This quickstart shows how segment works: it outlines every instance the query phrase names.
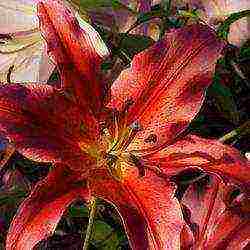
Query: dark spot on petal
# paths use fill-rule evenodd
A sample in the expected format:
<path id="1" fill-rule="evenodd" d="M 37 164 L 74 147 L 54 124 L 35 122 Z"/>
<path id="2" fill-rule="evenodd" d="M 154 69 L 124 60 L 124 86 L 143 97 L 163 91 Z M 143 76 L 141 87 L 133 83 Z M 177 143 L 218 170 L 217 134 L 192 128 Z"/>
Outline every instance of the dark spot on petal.
<path id="1" fill-rule="evenodd" d="M 130 154 L 129 160 L 130 160 L 132 164 L 134 164 L 137 168 L 139 172 L 139 176 L 141 177 L 145 176 L 145 168 L 142 160 L 136 156 L 132 154 Z"/>
<path id="2" fill-rule="evenodd" d="M 127 112 L 132 105 L 134 104 L 134 100 L 131 98 L 129 98 L 125 101 L 122 112 Z"/>
<path id="3" fill-rule="evenodd" d="M 85 124 L 81 121 L 80 124 L 80 133 L 81 135 L 85 135 L 87 131 L 87 128 Z"/>
<path id="4" fill-rule="evenodd" d="M 143 141 L 146 143 L 156 143 L 157 141 L 157 135 L 155 134 L 151 134 Z"/>
<path id="5" fill-rule="evenodd" d="M 231 163 L 235 163 L 235 159 L 230 155 L 228 154 L 224 154 L 224 160 L 225 162 L 230 164 Z"/>
<path id="6" fill-rule="evenodd" d="M 18 100 L 24 100 L 28 95 L 29 97 L 29 95 L 31 91 L 27 88 L 23 86 L 12 86 L 11 90 L 8 94 L 8 95 L 11 99 Z"/>
<path id="7" fill-rule="evenodd" d="M 62 173 L 63 178 L 64 177 L 68 177 L 72 174 L 70 170 L 67 168 L 65 168 Z"/>

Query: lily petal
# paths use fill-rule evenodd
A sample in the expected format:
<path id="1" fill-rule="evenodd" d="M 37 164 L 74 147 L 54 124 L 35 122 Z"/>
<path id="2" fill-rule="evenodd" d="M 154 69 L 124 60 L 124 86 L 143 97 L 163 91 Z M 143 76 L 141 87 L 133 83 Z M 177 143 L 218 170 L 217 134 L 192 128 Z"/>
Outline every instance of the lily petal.
<path id="1" fill-rule="evenodd" d="M 39 241 L 48 237 L 53 233 L 60 219 L 67 207 L 75 200 L 79 198 L 89 199 L 88 189 L 84 185 L 84 183 L 77 183 L 75 176 L 70 176 L 70 172 L 66 167 L 61 165 L 52 170 L 46 178 L 38 183 L 28 198 L 25 199 L 11 224 L 7 237 L 6 246 L 6 250 L 31 250 Z"/>
<path id="2" fill-rule="evenodd" d="M 82 145 L 86 144 L 91 145 L 91 141 L 96 140 L 98 133 L 98 129 L 96 121 L 87 111 L 82 110 L 71 102 L 64 93 L 48 85 L 40 84 L 33 84 L 21 85 L 12 84 L 0 86 L 0 129 L 7 138 L 14 142 L 17 149 L 26 156 L 37 161 L 55 162 L 67 159 L 71 159 L 80 160 L 85 154 L 79 146 L 79 142 Z"/>
<path id="3" fill-rule="evenodd" d="M 190 221 L 192 225 L 190 227 L 194 229 L 195 237 L 195 244 L 192 248 L 211 249 L 243 249 L 249 241 L 249 220 L 248 215 L 241 214 L 236 212 L 231 208 L 228 208 L 222 200 L 222 192 L 225 187 L 216 177 L 210 177 L 210 182 L 205 184 L 203 183 L 195 184 L 197 183 L 192 184 L 187 190 L 183 198 L 183 204 L 189 208 L 191 213 Z M 235 248 L 231 247 L 235 246 Z"/>
<path id="4" fill-rule="evenodd" d="M 38 19 L 36 13 L 36 4 L 39 0 L 11 0 L 9 1 L 1 1 L 0 6 L 0 11 L 1 15 L 0 20 L 0 60 L 1 64 L 0 69 L 0 81 L 3 82 L 9 81 L 18 82 L 46 82 L 49 78 L 55 66 L 46 55 L 45 43 L 42 39 L 38 29 L 39 27 Z"/>
<path id="5" fill-rule="evenodd" d="M 208 241 L 207 244 L 206 249 L 228 249 L 227 245 L 231 244 L 231 246 L 235 244 L 236 243 L 238 243 L 237 247 L 239 248 L 237 249 L 244 249 L 244 245 L 245 247 L 249 242 L 249 229 L 248 225 L 250 221 L 250 220 L 245 219 L 238 215 L 229 211 L 225 211 L 224 213 L 220 214 L 220 217 L 218 217 L 216 222 L 214 226 L 210 229 L 211 231 L 207 241 Z M 235 242 L 230 242 L 233 240 Z"/>
<path id="6" fill-rule="evenodd" d="M 230 239 L 230 241 L 227 247 L 228 250 L 232 250 L 237 249 L 238 246 L 241 249 L 247 249 L 248 246 L 249 248 L 250 241 L 249 237 L 250 233 L 250 224 L 249 226 L 250 221 L 248 221 L 248 222 L 242 225 L 236 235 Z"/>
<path id="7" fill-rule="evenodd" d="M 45 45 L 41 38 L 39 32 L 32 32 L 31 34 L 27 34 L 20 35 L 16 33 L 9 36 L 9 39 L 6 39 L 4 44 L 0 44 L 0 60 L 1 64 L 0 69 L 0 82 L 35 82 L 46 83 L 55 67 L 46 54 Z"/>
<path id="8" fill-rule="evenodd" d="M 75 96 L 80 104 L 89 104 L 93 111 L 97 111 L 101 106 L 102 90 L 103 84 L 100 78 L 100 64 L 103 58 L 108 55 L 108 51 L 104 43 L 99 35 L 89 24 L 82 20 L 81 21 L 81 26 L 70 10 L 57 1 L 48 1 L 43 1 L 38 4 L 38 17 L 39 15 L 41 29 L 45 39 L 47 41 L 48 53 L 57 65 L 59 69 L 64 88 L 69 89 Z"/>
<path id="9" fill-rule="evenodd" d="M 158 147 L 163 144 L 171 142 L 176 135 L 185 129 L 188 124 L 198 112 L 203 101 L 205 89 L 209 86 L 216 63 L 224 46 L 224 42 L 218 40 L 212 30 L 206 26 L 202 25 L 193 25 L 172 31 L 166 35 L 164 39 L 158 42 L 153 46 L 134 57 L 131 68 L 124 71 L 112 86 L 112 97 L 109 107 L 115 108 L 121 111 L 127 106 L 127 125 L 136 122 L 140 129 L 128 150 L 144 150 Z M 153 136 L 155 140 L 148 140 Z"/>
<path id="10" fill-rule="evenodd" d="M 218 140 L 208 139 L 204 139 L 194 135 L 189 135 L 173 144 L 153 154 L 143 157 L 146 163 L 151 165 L 158 166 L 162 172 L 168 175 L 172 175 L 186 168 L 197 167 L 209 172 L 217 174 L 222 177 L 228 177 L 229 179 L 238 183 L 248 183 L 250 179 L 250 168 L 249 161 L 245 157 L 241 155 L 239 151 L 229 146 L 222 144 Z"/>
<path id="11" fill-rule="evenodd" d="M 120 214 L 126 229 L 132 249 L 144 250 L 153 249 L 179 249 L 180 239 L 180 235 L 183 224 L 180 207 L 177 200 L 174 196 L 175 189 L 173 185 L 167 181 L 154 175 L 155 174 L 149 172 L 142 178 L 136 178 L 131 176 L 127 177 L 125 181 L 119 182 L 113 179 L 106 172 L 97 170 L 90 184 L 91 193 L 95 196 L 102 198 L 114 204 Z"/>
<path id="12" fill-rule="evenodd" d="M 2 0 L 0 4 L 0 14 L 1 12 L 0 21 L 0 33 L 4 34 L 9 33 L 15 33 L 15 32 L 31 30 L 35 28 L 38 28 L 38 19 L 36 15 L 35 16 L 36 10 L 36 6 L 35 4 L 40 0 Z"/>
<path id="13" fill-rule="evenodd" d="M 181 202 L 191 211 L 191 216 L 190 220 L 192 224 L 190 228 L 193 228 L 193 232 L 195 237 L 194 243 L 196 247 L 200 246 L 204 243 L 207 234 L 210 230 L 218 216 L 223 213 L 226 207 L 220 196 L 219 192 L 220 184 L 219 179 L 214 177 L 215 178 L 211 178 L 210 182 L 203 185 L 196 183 L 192 184 L 187 190 Z"/>
<path id="14" fill-rule="evenodd" d="M 243 249 L 249 241 L 249 219 L 248 214 L 234 210 L 233 206 L 227 207 L 222 199 L 223 195 L 223 190 L 226 191 L 226 186 L 215 177 L 210 177 L 209 183 L 192 184 L 187 190 L 182 201 L 190 210 L 191 214 L 190 222 L 193 226 L 190 227 L 194 229 L 195 239 L 195 244 L 192 248 L 211 249 Z M 236 248 L 232 248 L 232 246 L 237 246 Z"/>

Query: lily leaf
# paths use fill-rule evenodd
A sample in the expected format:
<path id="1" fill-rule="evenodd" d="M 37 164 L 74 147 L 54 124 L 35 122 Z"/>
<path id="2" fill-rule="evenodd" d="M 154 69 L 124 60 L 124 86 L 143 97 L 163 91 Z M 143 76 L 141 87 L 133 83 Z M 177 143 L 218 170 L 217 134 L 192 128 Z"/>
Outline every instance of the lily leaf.
<path id="1" fill-rule="evenodd" d="M 125 9 L 131 11 L 133 11 L 125 5 L 123 4 L 118 0 L 80 0 L 80 7 L 87 10 L 89 9 L 93 9 L 105 7 L 110 7 L 114 9 Z"/>
<path id="2" fill-rule="evenodd" d="M 154 42 L 154 40 L 149 37 L 140 35 L 136 35 L 123 33 L 124 34 L 119 34 L 120 40 L 121 38 L 120 48 L 124 51 L 131 57 L 152 45 Z"/>
<path id="3" fill-rule="evenodd" d="M 146 22 L 152 19 L 157 18 L 161 18 L 166 15 L 165 14 L 162 8 L 158 7 L 157 8 L 153 8 L 151 11 L 143 13 L 141 13 L 137 16 L 137 20 L 136 21 L 130 28 L 127 32 L 129 32 L 133 29 L 141 24 Z"/>
<path id="4" fill-rule="evenodd" d="M 99 220 L 96 220 L 94 224 L 93 233 L 92 238 L 94 242 L 94 245 L 98 248 L 96 249 L 104 250 L 113 249 L 117 249 L 120 244 L 120 242 L 117 233 L 115 232 L 113 228 L 103 221 Z"/>
<path id="5" fill-rule="evenodd" d="M 233 96 L 229 88 L 226 86 L 220 83 L 220 77 L 219 75 L 215 75 L 214 80 L 214 82 L 209 89 L 209 93 L 216 99 L 216 105 L 219 111 L 229 120 L 234 123 L 237 123 L 239 120 L 239 113 L 237 109 L 237 106 L 233 98 Z"/>
<path id="6" fill-rule="evenodd" d="M 69 206 L 68 213 L 70 217 L 79 217 L 88 218 L 88 211 L 87 207 L 83 206 L 85 207 L 81 207 L 71 206 L 70 208 Z"/>

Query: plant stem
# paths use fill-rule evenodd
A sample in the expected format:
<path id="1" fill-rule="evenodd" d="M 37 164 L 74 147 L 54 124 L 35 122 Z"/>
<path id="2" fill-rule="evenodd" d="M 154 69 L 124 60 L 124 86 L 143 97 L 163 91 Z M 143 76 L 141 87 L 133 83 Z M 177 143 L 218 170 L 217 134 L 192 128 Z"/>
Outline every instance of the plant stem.
<path id="1" fill-rule="evenodd" d="M 95 218 L 97 208 L 96 203 L 96 198 L 94 197 L 92 197 L 91 202 L 91 208 L 90 212 L 88 225 L 85 237 L 83 248 L 83 250 L 87 250 L 91 239 L 92 229 L 93 231 L 94 220 L 94 216 Z"/>
<path id="2" fill-rule="evenodd" d="M 241 137 L 242 136 L 250 134 L 250 120 L 248 120 L 239 127 L 226 134 L 219 139 L 219 141 L 223 142 L 237 138 Z"/>
<path id="3" fill-rule="evenodd" d="M 239 12 L 233 13 L 218 27 L 217 32 L 218 36 L 226 40 L 228 40 L 227 39 L 229 32 L 230 25 L 234 22 L 244 17 L 250 16 L 250 10 L 244 10 Z"/>

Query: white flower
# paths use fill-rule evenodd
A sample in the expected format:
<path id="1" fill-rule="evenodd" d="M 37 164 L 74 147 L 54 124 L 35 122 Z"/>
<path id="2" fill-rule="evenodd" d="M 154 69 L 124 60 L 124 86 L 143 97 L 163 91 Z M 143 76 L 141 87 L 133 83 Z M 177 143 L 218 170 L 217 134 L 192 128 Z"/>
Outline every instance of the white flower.
<path id="1" fill-rule="evenodd" d="M 0 82 L 33 82 L 46 83 L 55 67 L 54 63 L 49 57 L 47 53 L 46 43 L 41 34 L 39 28 L 39 20 L 37 16 L 37 4 L 40 0 L 0 0 Z M 107 48 L 98 33 L 86 22 L 79 15 L 74 7 L 64 0 L 65 5 L 75 14 L 81 28 L 89 34 L 90 42 L 94 43 L 97 51 L 100 56 L 106 56 L 109 52 Z"/>
<path id="2" fill-rule="evenodd" d="M 36 15 L 36 6 L 37 0 L 1 0 L 0 7 L 0 81 L 5 82 L 10 80 L 12 82 L 46 82 L 55 67 L 48 57 L 46 51 L 45 43 L 39 31 L 39 21 Z"/>

